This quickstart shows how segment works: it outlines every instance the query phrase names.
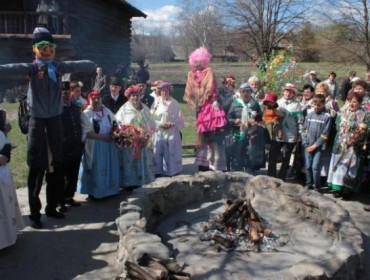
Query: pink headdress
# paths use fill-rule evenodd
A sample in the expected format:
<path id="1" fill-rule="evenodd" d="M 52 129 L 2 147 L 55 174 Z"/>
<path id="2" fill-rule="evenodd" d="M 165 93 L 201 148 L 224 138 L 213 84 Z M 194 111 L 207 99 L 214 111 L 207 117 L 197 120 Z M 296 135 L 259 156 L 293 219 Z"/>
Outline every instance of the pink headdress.
<path id="1" fill-rule="evenodd" d="M 124 93 L 125 97 L 129 98 L 131 94 L 135 93 L 139 93 L 140 91 L 140 87 L 137 85 L 132 85 L 126 89 Z"/>
<path id="2" fill-rule="evenodd" d="M 205 47 L 201 47 L 193 51 L 189 56 L 189 63 L 191 67 L 195 67 L 200 65 L 204 67 L 204 68 L 208 67 L 210 61 L 212 57 L 212 56 L 209 52 Z"/>
<path id="3" fill-rule="evenodd" d="M 158 89 L 161 90 L 168 90 L 170 93 L 173 89 L 173 87 L 170 83 L 166 82 L 160 82 L 158 85 Z"/>

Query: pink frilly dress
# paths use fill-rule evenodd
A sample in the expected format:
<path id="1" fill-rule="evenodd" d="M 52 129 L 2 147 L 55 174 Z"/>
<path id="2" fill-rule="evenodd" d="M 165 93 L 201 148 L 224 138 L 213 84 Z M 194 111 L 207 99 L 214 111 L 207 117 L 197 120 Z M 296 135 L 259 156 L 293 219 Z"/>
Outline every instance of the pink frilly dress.
<path id="1" fill-rule="evenodd" d="M 193 108 L 197 110 L 197 119 L 196 117 L 197 132 L 200 134 L 207 132 L 214 132 L 218 129 L 223 128 L 226 124 L 226 119 L 225 112 L 219 104 L 217 109 L 215 109 L 213 104 L 217 99 L 217 92 L 216 90 L 217 86 L 214 74 L 211 68 L 207 67 L 206 69 L 191 71 L 188 73 L 187 82 L 185 90 L 184 100 Z"/>

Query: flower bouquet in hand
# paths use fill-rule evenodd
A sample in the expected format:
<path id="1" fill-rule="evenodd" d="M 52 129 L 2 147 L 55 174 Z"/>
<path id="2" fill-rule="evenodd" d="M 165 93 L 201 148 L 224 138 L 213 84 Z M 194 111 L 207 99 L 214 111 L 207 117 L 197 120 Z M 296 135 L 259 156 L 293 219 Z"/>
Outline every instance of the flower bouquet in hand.
<path id="1" fill-rule="evenodd" d="M 140 159 L 141 153 L 141 149 L 149 144 L 150 140 L 150 134 L 143 129 L 137 126 L 133 125 L 119 125 L 113 132 L 113 138 L 118 148 L 122 149 L 126 147 L 132 148 L 132 154 L 133 158 L 137 160 Z"/>

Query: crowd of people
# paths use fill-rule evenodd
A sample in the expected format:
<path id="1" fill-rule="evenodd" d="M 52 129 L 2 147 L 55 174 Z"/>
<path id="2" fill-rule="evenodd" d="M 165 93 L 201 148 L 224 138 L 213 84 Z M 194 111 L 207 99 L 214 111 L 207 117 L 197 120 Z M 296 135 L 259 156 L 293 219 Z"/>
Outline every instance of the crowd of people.
<path id="1" fill-rule="evenodd" d="M 0 66 L 0 74 L 28 74 L 30 78 L 29 100 L 30 114 L 28 129 L 28 158 L 29 170 L 28 183 L 31 226 L 37 229 L 42 228 L 39 195 L 44 176 L 47 184 L 47 203 L 44 214 L 52 218 L 63 219 L 68 208 L 82 205 L 73 198 L 76 191 L 87 195 L 89 199 L 98 200 L 124 192 L 130 192 L 162 176 L 175 176 L 182 172 L 182 138 L 181 131 L 185 122 L 179 103 L 171 95 L 174 87 L 168 82 L 159 80 L 151 83 L 151 94 L 147 89 L 148 78 L 138 79 L 136 84 L 125 86 L 121 78 L 115 77 L 105 78 L 100 67 L 89 61 L 51 63 L 55 53 L 53 39 L 44 27 L 34 31 L 34 49 L 37 59 L 34 64 L 12 64 Z M 310 71 L 310 78 L 300 90 L 292 83 L 285 84 L 280 92 L 264 92 L 263 85 L 257 76 L 250 77 L 236 86 L 237 82 L 233 75 L 226 76 L 219 87 L 210 64 L 212 55 L 202 46 L 189 55 L 189 68 L 183 100 L 194 110 L 197 131 L 195 163 L 200 171 L 243 171 L 255 174 L 267 165 L 267 175 L 286 180 L 290 176 L 304 175 L 304 188 L 320 191 L 325 184 L 333 190 L 333 196 L 347 199 L 369 181 L 370 100 L 368 83 L 351 72 L 339 89 L 335 72 L 330 72 L 327 80 L 320 82 L 315 71 Z M 82 83 L 78 81 L 60 81 L 61 74 L 95 70 L 97 75 L 93 90 L 84 98 L 81 94 Z M 9 172 L 10 149 L 5 126 L 0 134 L 0 172 Z M 14 198 L 10 207 L 12 220 L 20 221 L 11 225 L 13 233 L 23 227 L 11 180 L 3 181 L 7 177 L 1 176 L 0 183 L 6 185 Z M 51 53 L 48 59 L 40 56 L 46 45 Z M 48 94 L 52 90 L 54 99 L 39 98 L 39 94 Z M 2 227 L 9 228 L 8 221 L 0 220 Z M 339 98 L 343 98 L 344 104 L 339 108 L 338 104 Z M 4 199 L 2 186 L 0 199 Z M 15 243 L 14 236 L 8 244 Z M 44 66 L 41 77 L 40 66 Z M 364 208 L 370 212 L 370 205 Z"/>

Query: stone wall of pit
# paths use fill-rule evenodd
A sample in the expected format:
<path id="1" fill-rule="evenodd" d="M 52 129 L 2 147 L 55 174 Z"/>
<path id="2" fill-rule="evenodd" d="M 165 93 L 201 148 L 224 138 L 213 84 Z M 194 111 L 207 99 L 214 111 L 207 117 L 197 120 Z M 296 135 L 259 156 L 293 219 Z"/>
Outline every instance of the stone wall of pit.
<path id="1" fill-rule="evenodd" d="M 125 273 L 124 264 L 126 260 L 135 262 L 145 253 L 159 259 L 166 260 L 172 256 L 172 252 L 162 243 L 160 237 L 152 233 L 159 221 L 192 203 L 209 201 L 210 202 L 226 198 L 233 199 L 240 197 L 250 198 L 253 206 L 272 208 L 276 213 L 280 211 L 291 212 L 292 215 L 299 216 L 303 219 L 308 219 L 331 237 L 333 243 L 331 247 L 324 255 L 311 259 L 299 262 L 286 271 L 277 271 L 277 276 L 284 277 L 278 279 L 357 279 L 357 275 L 362 267 L 364 253 L 361 233 L 355 226 L 349 216 L 348 212 L 333 200 L 313 191 L 308 191 L 296 184 L 285 183 L 281 180 L 266 176 L 259 176 L 253 177 L 248 174 L 239 172 L 226 173 L 210 172 L 202 172 L 195 175 L 183 175 L 170 178 L 161 178 L 141 189 L 135 191 L 135 195 L 128 201 L 122 202 L 120 206 L 120 216 L 116 220 L 120 238 L 117 256 L 117 262 L 123 277 Z"/>

